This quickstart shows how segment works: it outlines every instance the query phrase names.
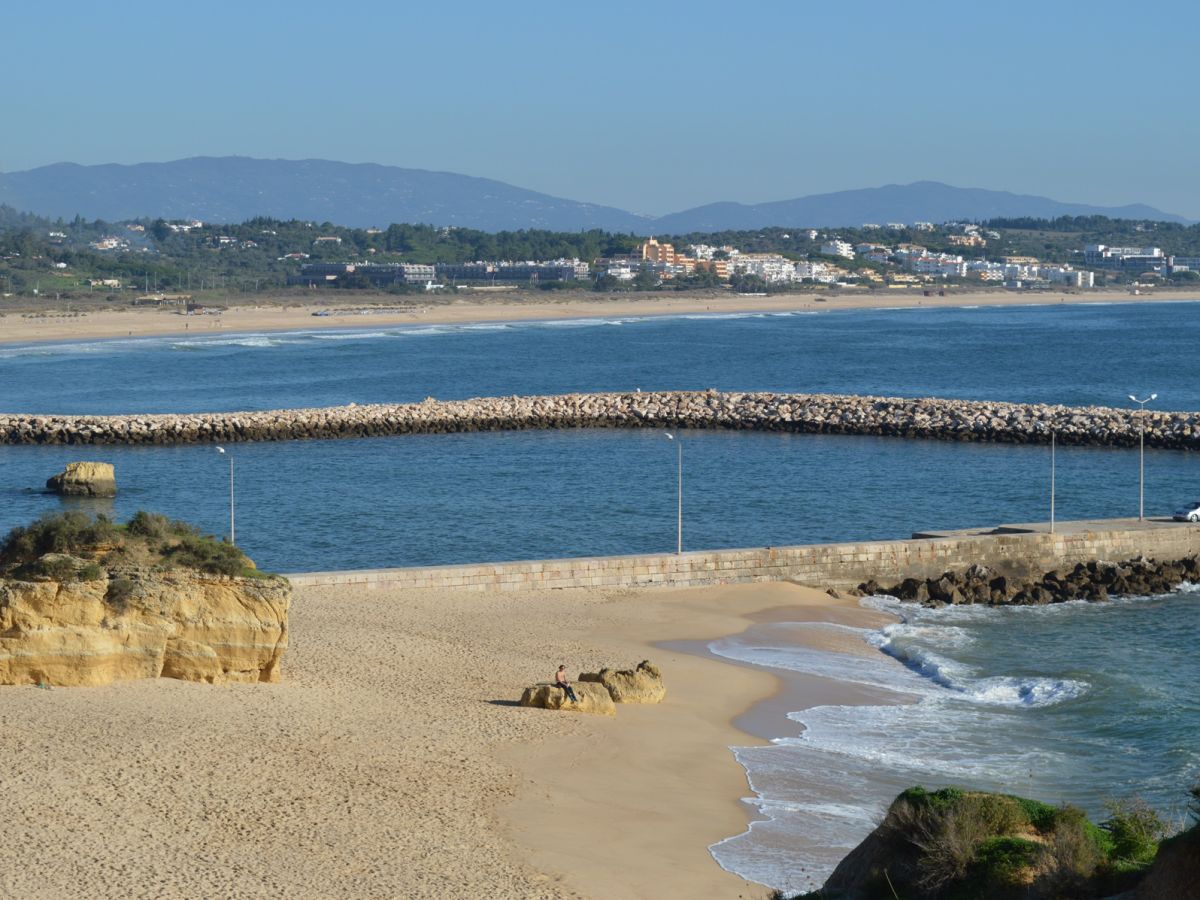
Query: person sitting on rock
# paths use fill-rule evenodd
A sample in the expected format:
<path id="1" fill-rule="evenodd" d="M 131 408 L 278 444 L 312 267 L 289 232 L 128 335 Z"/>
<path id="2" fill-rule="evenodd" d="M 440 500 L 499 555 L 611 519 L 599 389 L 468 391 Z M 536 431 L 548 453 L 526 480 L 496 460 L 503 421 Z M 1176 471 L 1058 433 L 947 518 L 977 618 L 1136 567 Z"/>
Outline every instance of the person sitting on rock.
<path id="1" fill-rule="evenodd" d="M 555 676 L 555 685 L 561 688 L 565 691 L 567 698 L 572 702 L 579 702 L 567 677 L 564 664 L 559 666 Z"/>

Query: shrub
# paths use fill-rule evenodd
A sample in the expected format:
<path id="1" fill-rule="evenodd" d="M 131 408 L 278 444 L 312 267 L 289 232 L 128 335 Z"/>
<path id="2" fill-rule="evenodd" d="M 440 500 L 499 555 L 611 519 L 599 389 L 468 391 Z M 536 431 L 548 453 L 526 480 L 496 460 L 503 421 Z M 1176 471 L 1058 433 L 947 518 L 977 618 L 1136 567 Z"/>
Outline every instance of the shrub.
<path id="1" fill-rule="evenodd" d="M 19 526 L 11 530 L 0 546 L 0 563 L 8 564 L 29 562 L 47 553 L 72 553 L 114 543 L 118 539 L 119 533 L 116 527 L 107 517 L 100 515 L 93 519 L 81 511 L 68 511 L 61 513 L 42 516 L 29 526 Z"/>
<path id="2" fill-rule="evenodd" d="M 133 594 L 137 584 L 128 577 L 120 576 L 110 580 L 106 592 L 105 601 L 119 609 L 125 608 Z"/>
<path id="3" fill-rule="evenodd" d="M 32 578 L 45 578 L 61 582 L 67 582 L 75 580 L 78 569 L 77 563 L 71 556 L 57 555 L 39 558 L 21 565 L 13 573 L 19 578 L 25 579 Z"/>
<path id="4" fill-rule="evenodd" d="M 965 797 L 963 803 L 971 809 L 972 813 L 979 818 L 985 829 L 991 834 L 1004 835 L 1014 833 L 1031 825 L 1031 818 L 1026 809 L 1017 799 L 1010 796 L 997 794 L 976 794 Z M 1051 814 L 1054 809 L 1050 807 Z"/>
<path id="5" fill-rule="evenodd" d="M 0 544 L 0 566 L 12 568 L 18 576 L 49 577 L 59 580 L 96 580 L 103 576 L 101 566 L 124 564 L 191 568 L 214 574 L 237 576 L 254 570 L 251 562 L 234 546 L 202 534 L 192 525 L 157 514 L 139 511 L 121 529 L 102 515 L 93 519 L 81 512 L 71 511 L 44 517 L 27 526 L 14 528 Z M 103 556 L 77 573 L 77 564 L 54 560 L 38 563 L 47 554 L 95 554 L 103 550 Z"/>
<path id="6" fill-rule="evenodd" d="M 164 540 L 170 533 L 170 521 L 166 516 L 139 510 L 133 516 L 126 525 L 126 529 L 129 534 L 140 536 L 153 540 Z"/>
<path id="7" fill-rule="evenodd" d="M 164 556 L 170 563 L 191 568 L 210 573 L 231 576 L 240 575 L 248 566 L 248 561 L 244 554 L 233 545 L 197 535 L 189 535 L 182 538 L 175 545 L 165 549 Z"/>
<path id="8" fill-rule="evenodd" d="M 79 581 L 94 581 L 102 579 L 105 573 L 103 568 L 95 562 L 87 564 L 80 569 L 76 576 Z"/>
<path id="9" fill-rule="evenodd" d="M 918 850 L 917 885 L 924 893 L 934 895 L 965 877 L 975 859 L 977 846 L 990 835 L 984 822 L 965 801 L 966 795 L 960 789 L 948 788 L 931 793 L 917 786 L 904 792 L 890 810 L 889 817 L 899 832 Z"/>
<path id="10" fill-rule="evenodd" d="M 1095 874 L 1106 854 L 1097 837 L 1106 835 L 1088 820 L 1082 810 L 1074 807 L 1064 807 L 1059 810 L 1053 827 L 1039 853 L 1035 866 L 1038 894 L 1049 897 L 1078 896 L 1085 892 L 1085 887 Z"/>
<path id="11" fill-rule="evenodd" d="M 1157 812 L 1141 799 L 1129 801 L 1114 801 L 1107 805 L 1110 816 L 1101 826 L 1110 835 L 1112 842 L 1111 858 L 1117 870 L 1141 868 L 1150 864 L 1157 853 L 1158 843 L 1167 833 L 1167 826 Z"/>
<path id="12" fill-rule="evenodd" d="M 974 881 L 982 888 L 993 890 L 998 887 L 1006 887 L 1020 883 L 1042 849 L 1039 844 L 1024 838 L 1008 836 L 999 836 L 986 839 L 978 845 L 973 869 Z"/>
<path id="13" fill-rule="evenodd" d="M 1073 807 L 1055 807 L 1049 804 L 1027 798 L 1015 797 L 1010 797 L 1015 803 L 1019 805 L 1026 819 L 1039 833 L 1046 834 L 1052 832 L 1058 823 L 1060 816 L 1066 814 L 1073 818 L 1077 815 L 1086 819 L 1085 813 Z"/>

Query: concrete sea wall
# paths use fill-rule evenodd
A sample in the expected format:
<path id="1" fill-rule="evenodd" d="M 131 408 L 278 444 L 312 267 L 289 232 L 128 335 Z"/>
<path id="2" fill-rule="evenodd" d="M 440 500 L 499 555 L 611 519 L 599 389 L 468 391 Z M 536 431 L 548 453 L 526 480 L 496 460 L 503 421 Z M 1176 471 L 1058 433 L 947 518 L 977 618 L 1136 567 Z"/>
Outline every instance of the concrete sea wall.
<path id="1" fill-rule="evenodd" d="M 915 399 L 844 395 L 756 393 L 726 393 L 713 391 L 612 393 L 483 398 L 388 405 L 353 405 L 325 408 L 213 413 L 99 416 L 0 414 L 0 444 L 167 444 L 336 438 L 428 433 L 567 428 L 682 428 L 779 431 L 822 434 L 870 435 L 980 442 L 1049 443 L 1052 430 L 1065 445 L 1136 446 L 1139 439 L 1139 419 L 1132 410 L 1100 407 L 1082 408 L 939 399 Z M 1147 412 L 1143 421 L 1146 446 L 1181 449 L 1200 449 L 1200 416 L 1194 412 Z"/>
<path id="2" fill-rule="evenodd" d="M 675 554 L 639 555 L 298 574 L 288 576 L 294 586 L 349 584 L 407 589 L 446 588 L 486 591 L 515 591 L 550 588 L 666 586 L 697 586 L 730 583 L 792 581 L 821 587 L 850 588 L 871 580 L 890 584 L 906 577 L 927 578 L 979 564 L 1016 577 L 1028 577 L 1058 568 L 1096 560 L 1117 562 L 1144 556 L 1161 560 L 1178 560 L 1200 553 L 1200 527 L 1173 523 L 1145 526 L 1126 520 L 1113 520 L 1080 530 L 1063 523 L 1063 531 L 970 535 L 905 540 L 704 551 Z"/>

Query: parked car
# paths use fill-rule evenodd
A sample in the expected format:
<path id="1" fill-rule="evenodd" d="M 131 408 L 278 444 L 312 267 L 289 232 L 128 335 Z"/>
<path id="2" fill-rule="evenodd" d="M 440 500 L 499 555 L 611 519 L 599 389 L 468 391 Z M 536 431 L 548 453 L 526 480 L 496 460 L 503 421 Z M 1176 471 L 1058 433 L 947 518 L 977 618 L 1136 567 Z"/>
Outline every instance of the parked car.
<path id="1" fill-rule="evenodd" d="M 1179 521 L 1194 522 L 1200 522 L 1200 500 L 1191 503 L 1180 509 L 1176 510 L 1173 516 L 1174 520 Z"/>

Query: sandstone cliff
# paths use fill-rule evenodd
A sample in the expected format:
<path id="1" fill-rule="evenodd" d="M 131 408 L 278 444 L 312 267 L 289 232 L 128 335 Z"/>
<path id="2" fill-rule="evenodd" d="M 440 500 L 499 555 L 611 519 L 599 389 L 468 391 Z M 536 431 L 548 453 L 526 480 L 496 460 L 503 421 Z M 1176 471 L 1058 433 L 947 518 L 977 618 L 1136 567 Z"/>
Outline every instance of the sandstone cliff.
<path id="1" fill-rule="evenodd" d="M 202 534 L 188 524 L 140 511 L 125 525 L 71 510 L 12 530 L 0 543 L 0 684 L 97 685 L 134 678 L 169 677 L 213 683 L 279 681 L 281 659 L 287 644 L 287 619 L 292 586 L 283 578 L 260 573 L 237 547 Z"/>
<path id="2" fill-rule="evenodd" d="M 188 570 L 162 571 L 131 567 L 95 571 L 93 580 L 0 579 L 0 684 L 45 684 L 59 686 L 94 686 L 127 679 L 166 677 L 202 682 L 274 682 L 280 680 L 280 664 L 287 645 L 287 619 L 291 590 L 285 578 L 229 577 Z M 72 558 L 57 555 L 47 562 L 65 568 Z M 86 560 L 77 560 L 79 571 L 88 569 Z"/>

